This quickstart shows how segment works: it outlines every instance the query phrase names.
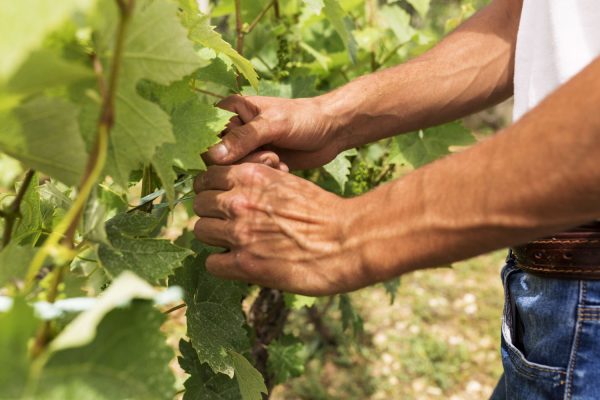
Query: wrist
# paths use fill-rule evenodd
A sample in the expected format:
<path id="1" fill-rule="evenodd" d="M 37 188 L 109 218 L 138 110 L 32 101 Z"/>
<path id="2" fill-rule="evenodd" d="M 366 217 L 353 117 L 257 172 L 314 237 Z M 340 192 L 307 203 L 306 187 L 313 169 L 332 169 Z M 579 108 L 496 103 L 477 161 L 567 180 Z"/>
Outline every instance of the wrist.
<path id="1" fill-rule="evenodd" d="M 354 112 L 354 108 L 345 94 L 344 95 L 345 87 L 341 88 L 314 98 L 315 103 L 317 107 L 320 118 L 323 122 L 324 129 L 329 141 L 335 145 L 338 149 L 338 153 L 356 146 L 350 141 L 351 137 L 350 128 Z"/>
<path id="2" fill-rule="evenodd" d="M 346 269 L 346 281 L 348 282 L 349 290 L 353 290 L 367 286 L 386 279 L 382 274 L 382 270 L 379 264 L 379 260 L 373 258 L 373 251 L 371 245 L 376 235 L 369 233 L 370 227 L 373 222 L 372 217 L 376 212 L 377 207 L 376 203 L 372 203 L 370 193 L 352 198 L 346 198 L 342 199 L 343 205 L 343 212 L 340 213 L 340 218 L 339 222 L 342 234 L 341 250 L 348 255 L 349 264 Z"/>

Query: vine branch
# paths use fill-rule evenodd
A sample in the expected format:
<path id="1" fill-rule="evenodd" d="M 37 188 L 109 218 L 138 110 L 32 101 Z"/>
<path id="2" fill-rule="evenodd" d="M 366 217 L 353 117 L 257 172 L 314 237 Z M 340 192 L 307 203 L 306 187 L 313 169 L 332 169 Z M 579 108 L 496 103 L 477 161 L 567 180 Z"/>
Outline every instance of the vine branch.
<path id="1" fill-rule="evenodd" d="M 65 238 L 70 239 L 74 233 L 74 228 L 77 224 L 89 196 L 104 167 L 107 155 L 109 134 L 114 124 L 114 106 L 118 79 L 125 41 L 126 30 L 135 4 L 135 0 L 116 0 L 120 10 L 120 17 L 115 42 L 115 49 L 111 66 L 111 71 L 108 84 L 103 98 L 95 143 L 89 158 L 81 181 L 79 193 L 68 212 L 49 236 L 34 257 L 29 266 L 25 281 L 24 293 L 31 291 L 35 278 L 51 251 Z"/>
<path id="2" fill-rule="evenodd" d="M 20 217 L 20 207 L 26 192 L 35 174 L 34 170 L 30 169 L 27 172 L 14 200 L 6 210 L 0 211 L 0 217 L 5 218 L 5 223 L 2 243 L 3 247 L 9 244 L 16 219 Z"/>
<path id="3" fill-rule="evenodd" d="M 243 32 L 244 35 L 251 33 L 253 30 L 268 11 L 268 10 L 276 4 L 276 0 L 273 0 L 267 4 L 260 12 L 251 23 Z"/>

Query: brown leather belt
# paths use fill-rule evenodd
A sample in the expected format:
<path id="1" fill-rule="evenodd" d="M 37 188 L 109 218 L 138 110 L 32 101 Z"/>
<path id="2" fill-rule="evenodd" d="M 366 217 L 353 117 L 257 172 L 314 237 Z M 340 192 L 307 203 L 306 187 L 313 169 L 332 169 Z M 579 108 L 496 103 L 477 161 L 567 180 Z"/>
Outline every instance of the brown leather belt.
<path id="1" fill-rule="evenodd" d="M 521 269 L 534 274 L 558 278 L 573 279 L 600 279 L 600 220 L 571 230 L 554 235 L 512 248 L 512 253 L 517 262 L 517 266 Z"/>

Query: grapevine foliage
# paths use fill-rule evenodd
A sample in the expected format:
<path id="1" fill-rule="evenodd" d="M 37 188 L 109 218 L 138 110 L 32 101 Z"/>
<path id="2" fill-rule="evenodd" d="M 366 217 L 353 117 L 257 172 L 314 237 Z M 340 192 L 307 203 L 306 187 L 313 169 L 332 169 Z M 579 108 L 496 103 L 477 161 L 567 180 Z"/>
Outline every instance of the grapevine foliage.
<path id="1" fill-rule="evenodd" d="M 368 10 L 363 1 L 338 0 L 252 1 L 221 0 L 211 3 L 210 13 L 200 12 L 196 0 L 0 0 L 0 214 L 0 229 L 3 233 L 0 261 L 0 399 L 169 399 L 182 392 L 184 399 L 260 400 L 275 386 L 303 374 L 309 353 L 303 341 L 285 329 L 288 314 L 319 316 L 320 300 L 218 279 L 205 271 L 204 260 L 214 250 L 195 241 L 190 231 L 192 176 L 206 168 L 200 154 L 219 141 L 219 135 L 233 114 L 214 106 L 219 99 L 234 93 L 296 98 L 316 96 L 353 78 L 398 63 L 427 49 L 436 40 L 435 26 L 427 21 L 430 0 L 401 0 Z M 359 195 L 413 167 L 418 167 L 450 152 L 450 146 L 471 144 L 474 140 L 469 131 L 457 123 L 405 135 L 342 153 L 325 167 L 300 174 L 343 196 Z M 164 327 L 172 305 L 184 300 L 187 330 L 176 346 L 167 343 Z M 337 298 L 343 329 L 360 336 L 363 322 L 347 294 Z M 176 357 L 186 376 L 178 380 L 169 365 Z M 385 283 L 393 301 L 399 281 Z"/>

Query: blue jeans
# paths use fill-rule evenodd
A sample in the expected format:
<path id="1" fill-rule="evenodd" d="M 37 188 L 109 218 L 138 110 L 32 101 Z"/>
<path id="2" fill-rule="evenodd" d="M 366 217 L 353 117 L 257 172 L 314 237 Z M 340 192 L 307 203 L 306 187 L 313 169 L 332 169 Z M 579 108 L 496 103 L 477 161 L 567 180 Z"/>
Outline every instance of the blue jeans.
<path id="1" fill-rule="evenodd" d="M 568 399 L 587 400 L 600 399 L 600 280 L 562 280 L 532 275 L 517 268 L 514 260 L 509 258 L 501 274 L 505 291 L 505 305 L 502 326 L 501 349 L 504 372 L 492 396 L 492 400 Z"/>

